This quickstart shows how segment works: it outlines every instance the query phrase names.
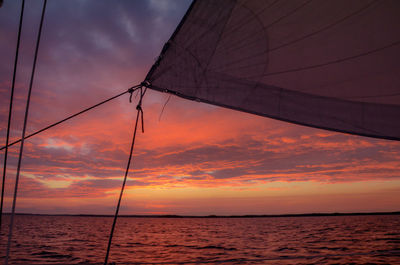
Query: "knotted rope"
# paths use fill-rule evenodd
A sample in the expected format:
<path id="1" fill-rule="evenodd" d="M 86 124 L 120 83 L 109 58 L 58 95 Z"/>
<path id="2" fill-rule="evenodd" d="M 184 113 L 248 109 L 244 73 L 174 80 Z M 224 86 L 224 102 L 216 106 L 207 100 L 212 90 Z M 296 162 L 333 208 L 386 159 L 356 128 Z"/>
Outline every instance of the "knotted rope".
<path id="1" fill-rule="evenodd" d="M 107 265 L 113 236 L 117 220 L 121 202 L 127 179 L 132 158 L 133 151 L 135 142 L 139 119 L 141 119 L 142 133 L 144 133 L 144 123 L 143 116 L 142 101 L 147 89 L 147 83 L 141 83 L 140 85 L 129 90 L 129 93 L 131 93 L 130 102 L 132 101 L 132 96 L 134 91 L 138 91 L 140 97 L 138 103 L 136 107 L 137 112 L 132 141 L 127 165 L 122 185 L 117 205 L 110 234 L 105 258 L 104 265 Z M 145 89 L 142 88 L 145 87 Z"/>

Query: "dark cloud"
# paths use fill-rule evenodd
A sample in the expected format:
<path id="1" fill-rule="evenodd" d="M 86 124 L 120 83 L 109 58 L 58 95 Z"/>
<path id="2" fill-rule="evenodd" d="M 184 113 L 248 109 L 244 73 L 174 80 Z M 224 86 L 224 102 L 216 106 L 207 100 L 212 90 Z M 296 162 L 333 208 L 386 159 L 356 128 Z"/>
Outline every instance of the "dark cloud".
<path id="1" fill-rule="evenodd" d="M 91 103 L 95 103 L 141 81 L 161 50 L 163 43 L 167 40 L 188 6 L 189 1 L 183 1 L 173 8 L 161 9 L 154 6 L 153 1 L 95 1 L 49 1 L 46 13 L 32 97 L 29 128 L 37 129 L 79 110 Z M 21 45 L 17 88 L 15 97 L 13 126 L 21 130 L 26 92 L 41 9 L 42 1 L 31 1 L 26 3 Z M 8 1 L 0 11 L 0 34 L 8 37 L 0 45 L 0 74 L 1 94 L 0 103 L 1 109 L 0 124 L 6 124 L 8 100 L 16 42 L 20 1 Z M 160 30 L 157 21 L 161 21 L 164 30 Z M 1 129 L 1 136 L 5 134 Z"/>

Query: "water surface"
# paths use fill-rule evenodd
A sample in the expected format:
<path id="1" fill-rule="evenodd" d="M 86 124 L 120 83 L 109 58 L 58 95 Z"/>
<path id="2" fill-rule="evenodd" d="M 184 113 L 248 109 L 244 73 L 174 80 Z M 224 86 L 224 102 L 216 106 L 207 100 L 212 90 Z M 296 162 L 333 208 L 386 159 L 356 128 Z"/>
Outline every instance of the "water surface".
<path id="1" fill-rule="evenodd" d="M 348 216 L 302 217 L 250 218 L 130 218 L 126 217 L 120 218 L 117 225 L 109 261 L 118 264 L 346 264 L 350 263 L 361 264 L 375 263 L 380 264 L 400 264 L 400 215 L 391 216 Z M 106 217 L 50 216 L 28 216 L 18 215 L 15 220 L 15 230 L 11 254 L 11 264 L 103 264 L 112 218 Z M 0 244 L 1 258 L 0 262 L 4 260 L 6 239 L 5 231 L 8 225 L 3 225 Z"/>

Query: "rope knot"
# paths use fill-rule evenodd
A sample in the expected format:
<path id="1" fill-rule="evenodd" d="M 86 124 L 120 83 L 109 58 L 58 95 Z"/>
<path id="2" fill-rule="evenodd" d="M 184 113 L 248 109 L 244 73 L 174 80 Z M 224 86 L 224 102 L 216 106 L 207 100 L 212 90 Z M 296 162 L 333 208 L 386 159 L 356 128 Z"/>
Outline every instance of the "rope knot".
<path id="1" fill-rule="evenodd" d="M 140 117 L 141 121 L 142 129 L 142 133 L 144 133 L 144 122 L 142 104 L 142 100 L 147 88 L 150 84 L 148 81 L 145 81 L 140 84 L 132 87 L 127 90 L 128 93 L 130 93 L 129 102 L 131 103 L 132 101 L 132 97 L 134 92 L 136 91 L 138 92 L 135 97 L 137 97 L 137 95 L 141 95 L 140 96 L 136 109 L 138 112 L 138 120 Z"/>
<path id="2" fill-rule="evenodd" d="M 131 103 L 132 102 L 132 98 L 133 92 L 138 88 L 136 87 L 132 87 L 128 89 L 128 93 L 130 93 L 129 102 Z"/>
<path id="3" fill-rule="evenodd" d="M 151 85 L 149 81 L 146 80 L 146 81 L 141 82 L 140 86 L 142 87 L 146 87 L 147 88 L 151 86 L 149 85 Z"/>
<path id="4" fill-rule="evenodd" d="M 140 114 L 141 123 L 142 133 L 144 133 L 144 115 L 142 107 L 142 100 L 147 88 L 143 90 L 143 87 L 145 86 L 141 85 L 146 82 L 141 82 L 143 83 L 137 88 L 141 89 L 139 90 L 140 96 L 138 103 L 136 107 L 136 108 L 138 112 L 138 119 Z"/>

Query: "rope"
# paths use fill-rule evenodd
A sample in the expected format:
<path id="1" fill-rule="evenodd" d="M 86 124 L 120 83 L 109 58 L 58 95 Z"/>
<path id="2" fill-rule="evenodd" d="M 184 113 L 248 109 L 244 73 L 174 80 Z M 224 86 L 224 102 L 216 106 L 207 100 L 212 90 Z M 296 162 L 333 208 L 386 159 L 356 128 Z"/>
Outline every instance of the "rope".
<path id="1" fill-rule="evenodd" d="M 12 111 L 14 92 L 16 76 L 18 58 L 19 54 L 20 40 L 22 28 L 23 17 L 25 0 L 22 1 L 21 10 L 19 24 L 17 42 L 15 57 L 13 74 L 11 90 L 9 108 L 9 112 L 7 129 L 6 138 L 6 146 L 4 158 L 3 172 L 2 183 L 1 197 L 0 208 L 0 232 L 1 230 L 2 218 L 3 210 L 4 190 L 6 174 L 6 171 L 8 152 L 9 137 L 10 131 L 11 119 L 12 115 Z"/>
<path id="2" fill-rule="evenodd" d="M 160 121 L 165 108 L 169 101 L 172 95 L 173 94 L 169 94 L 168 98 L 164 104 L 162 108 L 161 112 L 159 116 L 159 119 L 158 120 Z"/>
<path id="3" fill-rule="evenodd" d="M 139 119 L 141 119 L 142 128 L 142 132 L 144 132 L 144 126 L 143 128 L 144 123 L 143 118 L 143 111 L 141 106 L 143 97 L 145 94 L 147 90 L 147 85 L 144 91 L 143 90 L 143 82 L 140 87 L 140 96 L 138 104 L 136 108 L 137 112 L 135 124 L 132 141 L 127 165 L 123 181 L 119 197 L 115 213 L 111 230 L 108 243 L 107 250 L 105 258 L 104 265 L 107 265 L 110 250 L 113 236 L 118 215 L 120 207 L 122 197 L 130 167 L 136 136 L 138 124 Z"/>
<path id="4" fill-rule="evenodd" d="M 59 121 L 45 127 L 35 132 L 28 135 L 23 138 L 24 140 L 29 138 L 40 133 L 58 125 L 88 111 L 106 103 L 123 95 L 127 93 L 131 93 L 131 94 L 140 86 L 134 86 L 123 92 L 118 94 L 103 101 L 76 113 L 65 118 Z M 22 138 L 11 143 L 6 146 L 1 147 L 0 150 L 2 150 L 13 145 L 18 143 L 22 141 Z"/>
<path id="5" fill-rule="evenodd" d="M 22 158 L 26 128 L 29 111 L 29 107 L 32 88 L 34 77 L 36 66 L 41 35 L 43 23 L 47 2 L 47 0 L 44 0 L 40 23 L 39 30 L 37 38 L 35 51 L 33 64 L 28 93 L 26 106 L 25 113 L 23 129 L 18 162 L 16 178 L 15 185 L 13 200 L 11 218 L 10 222 L 8 238 L 6 256 L 5 261 L 5 265 L 8 265 L 9 254 L 11 243 L 12 233 L 14 221 L 15 212 L 15 208 L 17 195 L 19 178 Z"/>

